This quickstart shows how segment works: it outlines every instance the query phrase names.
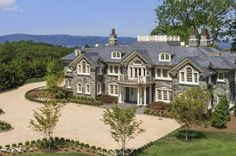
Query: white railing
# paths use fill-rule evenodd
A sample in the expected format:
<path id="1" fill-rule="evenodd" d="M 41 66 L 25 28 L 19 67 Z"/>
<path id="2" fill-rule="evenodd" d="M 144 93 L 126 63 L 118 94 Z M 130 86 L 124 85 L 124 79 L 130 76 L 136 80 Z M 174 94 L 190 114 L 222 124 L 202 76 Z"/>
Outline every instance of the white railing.
<path id="1" fill-rule="evenodd" d="M 140 76 L 136 78 L 130 77 L 129 78 L 127 74 L 120 74 L 119 76 L 119 80 L 120 82 L 133 83 L 145 83 L 152 82 L 153 81 L 153 77 L 151 76 Z"/>
<path id="2" fill-rule="evenodd" d="M 139 42 L 160 42 L 175 41 L 180 41 L 180 37 L 179 36 L 175 36 L 159 35 L 138 35 L 137 40 Z"/>

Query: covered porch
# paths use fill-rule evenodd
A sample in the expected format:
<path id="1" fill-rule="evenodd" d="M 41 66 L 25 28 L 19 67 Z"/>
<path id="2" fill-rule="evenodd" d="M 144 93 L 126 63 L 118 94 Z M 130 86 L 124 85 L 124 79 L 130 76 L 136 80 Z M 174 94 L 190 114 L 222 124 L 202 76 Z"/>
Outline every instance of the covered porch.
<path id="1" fill-rule="evenodd" d="M 138 106 L 145 106 L 153 101 L 152 95 L 152 85 L 148 84 L 150 85 L 138 85 L 134 86 L 130 85 L 119 85 L 119 91 L 118 102 L 121 103 L 125 103 L 134 104 Z"/>

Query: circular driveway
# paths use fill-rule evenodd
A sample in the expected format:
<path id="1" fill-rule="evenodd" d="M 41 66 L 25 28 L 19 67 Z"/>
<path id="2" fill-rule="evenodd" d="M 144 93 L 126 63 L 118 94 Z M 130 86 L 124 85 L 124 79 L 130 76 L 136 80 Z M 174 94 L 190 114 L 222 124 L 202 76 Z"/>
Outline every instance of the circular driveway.
<path id="1" fill-rule="evenodd" d="M 64 106 L 62 110 L 60 120 L 55 130 L 54 136 L 62 137 L 70 139 L 79 140 L 80 142 L 89 143 L 87 144 L 98 146 L 109 149 L 115 149 L 120 147 L 113 139 L 110 135 L 109 131 L 109 127 L 103 124 L 101 120 L 104 109 L 96 107 L 69 103 Z M 3 145 L 29 141 L 42 138 L 43 136 L 35 132 L 28 127 L 30 119 L 33 119 L 33 110 L 36 110 L 41 104 L 33 102 L 27 100 L 24 96 L 27 91 L 45 85 L 44 81 L 39 83 L 28 84 L 13 90 L 0 94 L 0 106 L 6 113 L 0 116 L 0 120 L 4 120 L 11 124 L 14 128 L 13 130 L 8 132 L 0 133 L 0 145 Z M 136 137 L 136 139 L 132 140 L 128 143 L 128 148 L 137 148 L 151 141 L 154 141 L 164 136 L 180 127 L 180 126 L 175 120 L 163 118 L 161 120 L 157 117 L 146 115 L 137 115 L 137 119 L 143 121 L 143 124 L 140 126 L 146 131 Z"/>

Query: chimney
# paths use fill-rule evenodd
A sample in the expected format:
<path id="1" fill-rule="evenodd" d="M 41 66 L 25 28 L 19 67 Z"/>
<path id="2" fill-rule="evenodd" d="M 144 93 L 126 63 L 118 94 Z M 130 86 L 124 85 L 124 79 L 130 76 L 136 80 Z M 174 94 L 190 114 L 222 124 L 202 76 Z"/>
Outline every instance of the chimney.
<path id="1" fill-rule="evenodd" d="M 209 33 L 207 28 L 203 28 L 205 29 L 202 29 L 200 42 L 200 46 L 204 47 L 208 47 L 211 46 L 211 41 Z"/>
<path id="2" fill-rule="evenodd" d="M 109 40 L 109 46 L 113 46 L 118 45 L 117 33 L 116 35 L 115 30 L 113 27 L 112 32 L 110 35 Z"/>
<path id="3" fill-rule="evenodd" d="M 192 27 L 192 28 L 189 41 L 189 46 L 192 47 L 198 47 L 200 43 L 198 37 L 198 33 L 196 27 Z"/>

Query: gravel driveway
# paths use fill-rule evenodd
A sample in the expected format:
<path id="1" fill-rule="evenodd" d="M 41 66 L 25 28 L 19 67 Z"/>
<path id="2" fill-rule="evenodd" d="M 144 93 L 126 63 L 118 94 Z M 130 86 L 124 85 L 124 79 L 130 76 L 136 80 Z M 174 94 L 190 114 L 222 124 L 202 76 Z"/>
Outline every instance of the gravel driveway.
<path id="1" fill-rule="evenodd" d="M 58 124 L 55 131 L 55 136 L 78 140 L 81 142 L 87 143 L 91 145 L 94 145 L 109 149 L 113 149 L 121 147 L 109 136 L 109 128 L 103 124 L 101 120 L 104 109 L 96 107 L 74 104 L 66 104 L 62 111 L 62 115 Z M 46 84 L 42 82 L 36 83 L 28 84 L 13 90 L 0 94 L 0 106 L 6 113 L 0 116 L 0 120 L 4 120 L 10 123 L 14 128 L 14 130 L 8 132 L 0 133 L 0 145 L 3 145 L 28 141 L 41 138 L 43 137 L 41 135 L 33 131 L 29 127 L 29 120 L 33 118 L 33 110 L 37 109 L 40 105 L 40 104 L 29 101 L 25 99 L 24 95 L 28 90 L 45 85 Z M 128 144 L 128 147 L 132 148 L 136 148 L 141 146 L 151 141 L 155 141 L 156 140 L 179 128 L 179 124 L 175 120 L 163 118 L 161 121 L 158 117 L 154 117 L 146 115 L 137 115 L 137 119 L 144 121 L 141 127 L 145 129 L 145 132 L 139 135 L 135 140 L 131 140 Z"/>

